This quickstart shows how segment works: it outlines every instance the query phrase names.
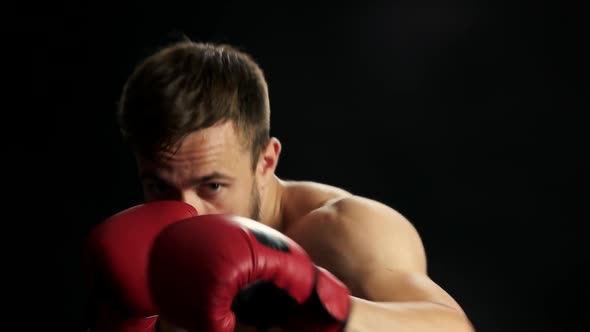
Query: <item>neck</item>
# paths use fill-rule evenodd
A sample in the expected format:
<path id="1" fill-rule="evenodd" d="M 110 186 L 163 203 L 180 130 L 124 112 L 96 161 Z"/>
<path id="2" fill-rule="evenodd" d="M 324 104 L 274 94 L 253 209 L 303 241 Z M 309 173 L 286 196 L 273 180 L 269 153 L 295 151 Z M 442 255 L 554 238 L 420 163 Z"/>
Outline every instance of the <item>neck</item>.
<path id="1" fill-rule="evenodd" d="M 273 176 L 268 185 L 263 192 L 261 211 L 261 223 L 278 230 L 282 232 L 283 230 L 283 219 L 282 198 L 284 189 L 282 184 L 276 176 Z"/>

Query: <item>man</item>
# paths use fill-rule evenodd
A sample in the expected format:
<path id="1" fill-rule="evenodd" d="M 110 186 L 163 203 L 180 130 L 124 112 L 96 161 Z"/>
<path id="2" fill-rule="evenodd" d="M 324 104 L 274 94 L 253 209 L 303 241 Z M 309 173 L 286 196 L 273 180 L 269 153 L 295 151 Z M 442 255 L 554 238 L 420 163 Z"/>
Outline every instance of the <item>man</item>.
<path id="1" fill-rule="evenodd" d="M 419 235 L 410 222 L 392 208 L 380 203 L 325 184 L 280 179 L 275 173 L 282 146 L 277 138 L 269 137 L 270 113 L 268 90 L 262 70 L 249 55 L 230 46 L 184 41 L 163 48 L 139 64 L 126 83 L 120 102 L 119 117 L 122 133 L 134 150 L 145 196 L 146 202 L 173 200 L 188 203 L 202 215 L 222 213 L 250 218 L 284 234 L 300 245 L 316 264 L 330 272 L 350 290 L 350 308 L 345 331 L 473 331 L 473 327 L 460 306 L 449 294 L 430 279 L 427 273 L 425 252 Z M 162 316 L 157 327 L 160 331 L 174 331 L 174 327 Z M 252 329 L 238 323 L 237 331 Z"/>

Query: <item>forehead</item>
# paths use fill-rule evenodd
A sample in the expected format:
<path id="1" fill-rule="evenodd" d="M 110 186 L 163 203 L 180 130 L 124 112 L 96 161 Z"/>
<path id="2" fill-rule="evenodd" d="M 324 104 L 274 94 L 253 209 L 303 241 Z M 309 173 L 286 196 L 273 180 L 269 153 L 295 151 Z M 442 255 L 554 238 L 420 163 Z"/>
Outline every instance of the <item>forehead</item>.
<path id="1" fill-rule="evenodd" d="M 220 124 L 191 133 L 185 137 L 181 143 L 173 149 L 159 152 L 156 156 L 156 160 L 150 162 L 143 158 L 138 158 L 141 168 L 158 168 L 163 170 L 170 169 L 188 169 L 195 171 L 200 169 L 204 172 L 211 171 L 217 171 L 218 169 L 209 169 L 222 167 L 230 169 L 244 162 L 248 162 L 248 155 L 243 147 L 244 145 L 231 122 Z"/>

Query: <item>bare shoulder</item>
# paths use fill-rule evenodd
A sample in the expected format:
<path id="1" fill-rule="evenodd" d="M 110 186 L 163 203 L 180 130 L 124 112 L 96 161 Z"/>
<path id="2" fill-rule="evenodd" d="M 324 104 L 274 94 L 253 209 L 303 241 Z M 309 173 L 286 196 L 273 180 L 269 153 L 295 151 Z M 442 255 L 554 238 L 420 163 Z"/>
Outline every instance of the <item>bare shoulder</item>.
<path id="1" fill-rule="evenodd" d="M 401 269 L 423 273 L 426 269 L 426 259 L 421 239 L 414 225 L 400 213 L 391 207 L 375 200 L 353 195 L 332 200 L 303 216 L 286 234 L 300 244 L 310 255 L 315 262 L 331 271 L 355 289 L 353 276 L 368 274 L 377 269 Z"/>
<path id="2" fill-rule="evenodd" d="M 290 181 L 280 180 L 284 191 L 282 200 L 283 214 L 288 228 L 301 220 L 301 218 L 313 211 L 321 208 L 336 200 L 346 197 L 352 196 L 352 194 L 345 190 L 334 186 L 310 181 Z"/>
<path id="3" fill-rule="evenodd" d="M 334 200 L 304 216 L 287 234 L 304 248 L 316 264 L 329 270 L 350 288 L 354 296 L 375 301 L 425 301 L 441 304 L 463 312 L 460 306 L 451 295 L 433 281 L 428 275 L 426 255 L 420 235 L 412 223 L 395 209 L 377 201 L 359 196 L 350 196 Z"/>

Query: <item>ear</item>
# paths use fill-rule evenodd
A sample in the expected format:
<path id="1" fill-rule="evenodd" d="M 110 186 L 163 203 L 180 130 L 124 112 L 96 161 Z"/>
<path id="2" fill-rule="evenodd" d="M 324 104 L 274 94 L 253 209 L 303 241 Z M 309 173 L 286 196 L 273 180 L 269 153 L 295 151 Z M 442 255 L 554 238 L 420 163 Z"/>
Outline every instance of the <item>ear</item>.
<path id="1" fill-rule="evenodd" d="M 258 163 L 256 173 L 261 178 L 260 180 L 264 181 L 269 178 L 273 177 L 277 166 L 281 150 L 281 143 L 277 138 L 271 137 L 269 141 L 266 145 L 261 152 Z"/>

